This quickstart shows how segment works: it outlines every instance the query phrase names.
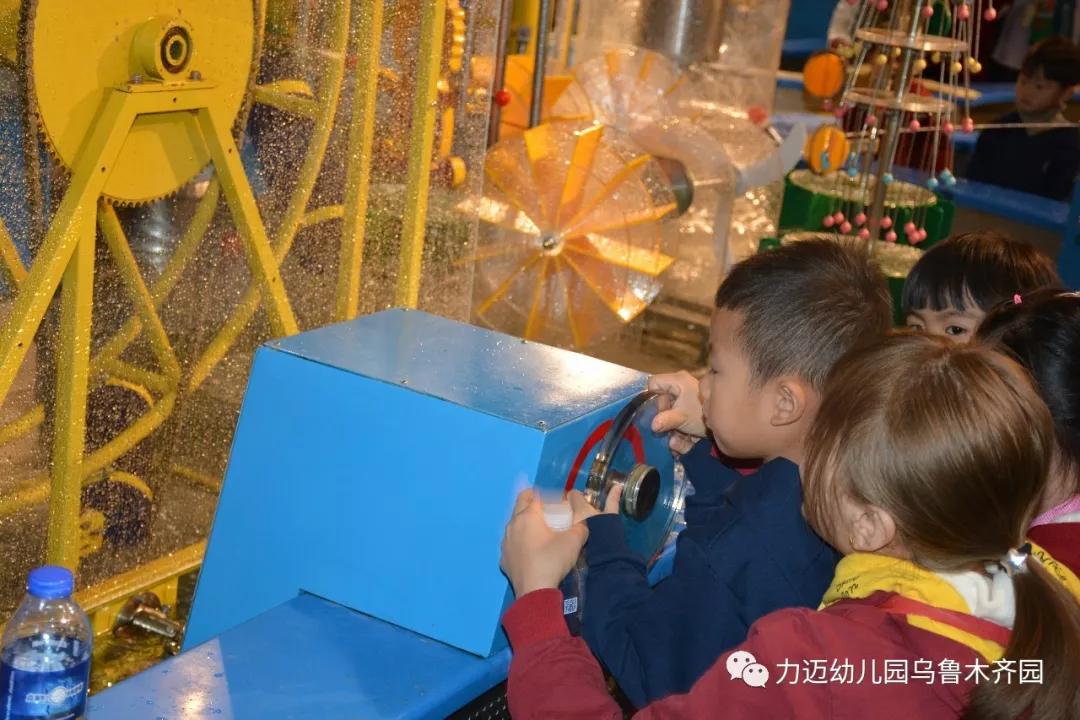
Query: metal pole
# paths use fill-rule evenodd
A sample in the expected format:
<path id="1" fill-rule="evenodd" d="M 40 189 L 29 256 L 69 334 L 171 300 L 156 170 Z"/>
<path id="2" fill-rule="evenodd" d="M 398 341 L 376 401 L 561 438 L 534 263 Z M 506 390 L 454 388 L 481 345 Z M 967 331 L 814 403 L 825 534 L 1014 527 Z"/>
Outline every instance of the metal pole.
<path id="1" fill-rule="evenodd" d="M 547 46 L 550 27 L 550 18 L 551 0 L 540 0 L 535 38 L 536 38 L 531 103 L 530 107 L 529 128 L 535 127 L 540 124 L 543 98 L 543 87 L 546 71 Z"/>
<path id="2" fill-rule="evenodd" d="M 884 175 L 891 170 L 899 142 L 900 126 L 903 110 L 898 108 L 886 110 L 885 137 L 879 154 L 878 170 L 870 212 L 869 222 L 870 236 L 868 240 L 868 252 L 873 253 L 881 219 L 883 218 L 887 187 L 883 180 Z M 916 51 L 904 47 L 900 71 L 895 89 L 894 97 L 898 106 L 902 103 L 910 85 L 912 67 Z M 923 6 L 926 0 L 917 0 L 908 9 L 910 13 L 908 38 L 913 41 L 917 35 Z"/>
<path id="3" fill-rule="evenodd" d="M 505 84 L 506 57 L 509 50 L 509 43 L 513 6 L 513 0 L 502 0 L 498 19 L 495 60 L 492 83 L 491 94 L 493 99 L 495 93 L 503 89 Z M 492 102 L 493 111 L 491 115 L 488 133 L 488 147 L 493 145 L 499 140 L 499 130 L 501 119 L 501 107 Z"/>

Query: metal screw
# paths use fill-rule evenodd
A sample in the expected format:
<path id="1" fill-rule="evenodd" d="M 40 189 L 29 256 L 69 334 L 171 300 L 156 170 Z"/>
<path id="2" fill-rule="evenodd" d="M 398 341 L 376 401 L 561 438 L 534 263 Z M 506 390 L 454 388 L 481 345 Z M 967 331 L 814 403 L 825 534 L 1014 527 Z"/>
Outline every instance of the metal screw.
<path id="1" fill-rule="evenodd" d="M 137 85 L 142 83 L 143 79 L 141 74 L 133 74 L 130 81 L 132 85 L 133 84 Z"/>
<path id="2" fill-rule="evenodd" d="M 202 77 L 201 72 L 197 70 L 193 70 L 190 74 L 190 79 L 194 81 L 201 81 Z"/>
<path id="3" fill-rule="evenodd" d="M 547 426 L 546 422 L 541 420 L 537 422 L 537 427 L 542 430 L 546 430 Z"/>
<path id="4" fill-rule="evenodd" d="M 403 379 L 399 382 L 403 385 L 408 385 L 408 381 L 409 382 L 407 379 Z"/>

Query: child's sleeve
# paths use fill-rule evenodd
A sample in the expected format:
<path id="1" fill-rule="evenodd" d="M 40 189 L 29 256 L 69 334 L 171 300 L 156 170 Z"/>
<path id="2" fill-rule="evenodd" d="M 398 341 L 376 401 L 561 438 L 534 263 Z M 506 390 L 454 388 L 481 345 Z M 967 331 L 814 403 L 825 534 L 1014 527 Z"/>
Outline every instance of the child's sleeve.
<path id="1" fill-rule="evenodd" d="M 614 515 L 600 515 L 589 519 L 590 538 L 586 548 L 588 567 L 582 627 L 583 637 L 637 708 L 673 693 L 686 692 L 723 651 L 745 640 L 747 627 L 739 613 L 740 603 L 731 585 L 714 573 L 705 550 L 686 532 L 679 538 L 672 574 L 651 589 L 648 584 L 645 563 L 627 547 L 620 518 Z M 732 558 L 733 567 L 744 562 L 743 558 Z"/>
<path id="2" fill-rule="evenodd" d="M 1080 169 L 1080 145 L 1074 144 L 1060 146 L 1057 152 L 1051 157 L 1044 176 L 1043 193 L 1046 197 L 1061 201 L 1068 201 L 1071 197 L 1077 174 Z"/>
<path id="3" fill-rule="evenodd" d="M 503 623 L 514 651 L 508 678 L 508 707 L 514 720 L 587 720 L 619 720 L 623 715 L 607 691 L 600 668 L 580 639 L 570 637 L 562 617 L 562 596 L 555 590 L 539 590 L 521 597 L 505 614 Z M 719 658 L 688 693 L 669 697 L 648 707 L 634 717 L 640 720 L 669 720 L 711 717 L 750 719 L 771 717 L 828 718 L 830 706 L 828 687 L 823 685 L 779 685 L 780 677 L 769 677 L 767 687 L 755 687 L 727 671 L 727 654 Z M 806 611 L 780 611 L 757 623 L 744 643 L 734 650 L 748 652 L 772 674 L 786 658 L 822 657 L 811 629 L 813 614 Z"/>

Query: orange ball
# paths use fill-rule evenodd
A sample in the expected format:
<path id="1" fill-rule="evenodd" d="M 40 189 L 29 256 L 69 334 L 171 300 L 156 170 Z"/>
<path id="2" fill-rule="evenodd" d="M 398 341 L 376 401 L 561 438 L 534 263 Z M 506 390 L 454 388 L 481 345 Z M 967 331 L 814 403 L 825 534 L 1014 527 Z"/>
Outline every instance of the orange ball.
<path id="1" fill-rule="evenodd" d="M 803 75 L 804 86 L 807 92 L 812 96 L 820 98 L 832 98 L 839 94 L 843 88 L 845 77 L 845 65 L 843 59 L 837 54 L 833 52 L 819 52 L 809 58 L 804 66 Z"/>

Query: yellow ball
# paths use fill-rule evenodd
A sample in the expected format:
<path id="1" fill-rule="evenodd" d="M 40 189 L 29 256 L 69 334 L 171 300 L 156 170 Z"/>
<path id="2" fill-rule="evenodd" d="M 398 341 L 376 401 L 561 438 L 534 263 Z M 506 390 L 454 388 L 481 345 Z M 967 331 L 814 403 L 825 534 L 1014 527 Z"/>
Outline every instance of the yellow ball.
<path id="1" fill-rule="evenodd" d="M 960 74 L 963 70 L 963 63 L 959 61 L 954 61 L 951 68 L 953 74 Z"/>
<path id="2" fill-rule="evenodd" d="M 935 63 L 939 63 L 941 60 L 941 56 L 940 52 L 934 52 L 931 56 L 931 61 Z"/>
<path id="3" fill-rule="evenodd" d="M 883 53 L 879 53 L 881 54 L 876 55 L 874 61 L 876 65 L 882 66 L 888 63 L 888 57 Z"/>
<path id="4" fill-rule="evenodd" d="M 900 57 L 902 53 L 902 49 L 898 47 L 894 48 L 893 47 L 892 53 L 893 57 Z"/>
<path id="5" fill-rule="evenodd" d="M 913 69 L 915 73 L 922 73 L 926 68 L 928 64 L 926 60 L 921 57 L 914 62 Z"/>
<path id="6" fill-rule="evenodd" d="M 983 68 L 981 62 L 975 61 L 971 66 L 971 71 L 974 75 L 980 73 Z"/>

